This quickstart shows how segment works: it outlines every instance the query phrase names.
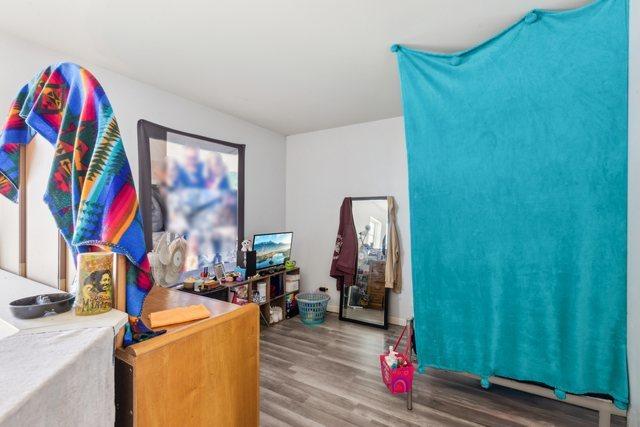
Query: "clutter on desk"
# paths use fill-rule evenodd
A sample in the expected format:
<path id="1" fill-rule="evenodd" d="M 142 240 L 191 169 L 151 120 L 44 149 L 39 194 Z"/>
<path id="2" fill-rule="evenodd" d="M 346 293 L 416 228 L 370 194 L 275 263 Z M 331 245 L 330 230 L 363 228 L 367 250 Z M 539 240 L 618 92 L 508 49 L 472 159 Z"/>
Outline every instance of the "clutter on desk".
<path id="1" fill-rule="evenodd" d="M 208 267 L 204 267 L 202 271 L 199 273 L 199 277 L 191 276 L 185 278 L 182 284 L 182 289 L 195 292 L 201 292 L 213 290 L 219 287 L 243 281 L 242 272 L 235 271 L 224 273 L 218 271 L 219 275 L 211 276 L 209 273 Z M 214 271 L 217 269 L 214 266 Z"/>
<path id="2" fill-rule="evenodd" d="M 263 274 L 247 275 L 248 270 L 236 265 L 233 270 L 226 263 L 224 276 L 215 265 L 192 273 L 185 278 L 182 285 L 176 289 L 186 292 L 239 305 L 254 303 L 260 305 L 261 318 L 266 326 L 296 316 L 301 312 L 299 302 L 295 299 L 300 289 L 300 267 L 287 271 L 283 269 L 277 272 L 263 271 Z M 271 307 L 280 307 L 276 311 Z"/>
<path id="3" fill-rule="evenodd" d="M 66 312 L 71 309 L 75 297 L 71 294 L 67 293 L 55 293 L 53 294 L 45 294 L 18 299 L 9 303 L 11 312 L 15 317 L 23 319 L 32 319 Z"/>
<path id="4" fill-rule="evenodd" d="M 276 323 L 283 320 L 284 318 L 282 307 L 276 306 L 270 306 L 270 322 L 271 324 Z"/>
<path id="5" fill-rule="evenodd" d="M 295 260 L 286 260 L 285 263 L 285 268 L 287 271 L 295 269 L 297 264 Z"/>
<path id="6" fill-rule="evenodd" d="M 252 300 L 254 303 L 261 304 L 266 302 L 267 300 L 266 289 L 267 283 L 265 282 L 258 282 L 256 286 L 257 290 L 254 291 L 252 296 Z"/>
<path id="7" fill-rule="evenodd" d="M 248 303 L 248 293 L 249 285 L 245 284 L 246 285 L 235 286 L 237 287 L 232 288 L 231 293 L 231 299 L 230 297 L 232 303 L 240 305 L 244 305 Z"/>
<path id="8" fill-rule="evenodd" d="M 148 254 L 154 280 L 156 285 L 165 287 L 174 285 L 179 282 L 180 276 L 186 255 L 187 243 L 184 237 L 166 231 L 159 239 L 153 251 Z"/>
<path id="9" fill-rule="evenodd" d="M 89 252 L 78 254 L 78 279 L 77 294 L 75 300 L 75 313 L 78 315 L 93 315 L 107 312 L 111 310 L 113 306 L 113 266 L 114 258 L 112 253 Z"/>
<path id="10" fill-rule="evenodd" d="M 192 321 L 210 317 L 210 311 L 203 305 L 199 304 L 200 305 L 193 305 L 184 307 L 180 307 L 151 313 L 149 315 L 150 326 L 153 328 Z"/>
<path id="11" fill-rule="evenodd" d="M 298 274 L 287 274 L 285 280 L 285 292 L 288 293 L 294 292 L 299 290 L 299 285 L 300 275 Z"/>
<path id="12" fill-rule="evenodd" d="M 242 278 L 238 272 L 234 271 L 232 272 L 228 272 L 222 277 L 221 282 L 230 283 L 238 282 L 242 281 Z"/>
<path id="13" fill-rule="evenodd" d="M 256 250 L 251 250 L 252 240 L 247 239 L 242 242 L 242 250 L 237 252 L 237 257 L 236 261 L 238 266 L 246 271 L 245 276 L 253 276 L 256 272 Z"/>
<path id="14" fill-rule="evenodd" d="M 194 290 L 195 284 L 195 283 L 199 280 L 193 277 L 189 277 L 185 279 L 183 283 L 183 288 L 189 290 Z"/>
<path id="15" fill-rule="evenodd" d="M 224 264 L 222 263 L 216 263 L 213 267 L 215 276 L 218 280 L 223 281 L 225 277 L 225 271 Z"/>
<path id="16" fill-rule="evenodd" d="M 243 267 L 236 266 L 234 272 L 237 274 L 236 279 L 237 282 L 241 282 L 245 280 L 246 274 L 246 269 L 242 268 Z"/>
<path id="17" fill-rule="evenodd" d="M 192 289 L 196 292 L 201 292 L 205 286 L 205 281 L 201 279 L 194 282 L 194 289 Z"/>

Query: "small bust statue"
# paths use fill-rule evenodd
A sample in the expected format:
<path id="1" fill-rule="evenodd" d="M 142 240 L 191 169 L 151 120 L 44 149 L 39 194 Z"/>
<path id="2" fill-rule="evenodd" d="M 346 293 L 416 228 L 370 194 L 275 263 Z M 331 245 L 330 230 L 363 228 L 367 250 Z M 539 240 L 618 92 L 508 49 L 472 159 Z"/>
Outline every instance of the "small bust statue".
<path id="1" fill-rule="evenodd" d="M 251 240 L 247 239 L 241 242 L 241 251 L 243 252 L 247 252 L 250 250 L 251 244 Z"/>

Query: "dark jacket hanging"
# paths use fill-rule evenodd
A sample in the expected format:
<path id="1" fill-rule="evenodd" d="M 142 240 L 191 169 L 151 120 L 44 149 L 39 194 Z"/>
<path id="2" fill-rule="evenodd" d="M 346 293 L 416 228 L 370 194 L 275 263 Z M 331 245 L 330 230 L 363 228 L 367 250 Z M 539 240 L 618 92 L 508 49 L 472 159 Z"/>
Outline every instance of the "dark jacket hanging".
<path id="1" fill-rule="evenodd" d="M 340 221 L 331 265 L 330 276 L 337 280 L 336 285 L 338 290 L 341 290 L 343 285 L 353 285 L 354 279 L 356 272 L 356 261 L 358 246 L 356 232 L 353 220 L 352 211 L 352 199 L 348 197 L 344 199 L 340 209 Z"/>

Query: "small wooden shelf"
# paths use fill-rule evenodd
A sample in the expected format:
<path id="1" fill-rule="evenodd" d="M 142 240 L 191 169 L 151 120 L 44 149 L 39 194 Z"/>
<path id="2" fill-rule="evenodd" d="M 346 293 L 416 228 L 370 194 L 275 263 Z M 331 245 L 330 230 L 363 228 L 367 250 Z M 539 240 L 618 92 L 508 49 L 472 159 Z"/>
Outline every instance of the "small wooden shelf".
<path id="1" fill-rule="evenodd" d="M 283 312 L 283 320 L 295 316 L 287 316 L 286 309 L 286 296 L 298 293 L 300 291 L 285 292 L 286 282 L 286 276 L 292 274 L 299 274 L 301 269 L 298 267 L 286 271 L 285 269 L 261 276 L 255 276 L 241 282 L 220 282 L 216 288 L 204 290 L 199 292 L 184 289 L 182 285 L 175 286 L 177 290 L 208 298 L 215 298 L 220 296 L 222 290 L 226 289 L 226 300 L 231 302 L 231 293 L 234 288 L 241 286 L 248 286 L 247 294 L 248 304 L 255 304 L 259 306 L 263 322 L 266 326 L 270 326 L 270 306 L 278 306 L 282 308 Z M 266 301 L 261 303 L 255 303 L 250 299 L 259 282 L 266 282 Z M 274 297 L 270 295 L 272 283 L 280 285 L 282 293 Z"/>

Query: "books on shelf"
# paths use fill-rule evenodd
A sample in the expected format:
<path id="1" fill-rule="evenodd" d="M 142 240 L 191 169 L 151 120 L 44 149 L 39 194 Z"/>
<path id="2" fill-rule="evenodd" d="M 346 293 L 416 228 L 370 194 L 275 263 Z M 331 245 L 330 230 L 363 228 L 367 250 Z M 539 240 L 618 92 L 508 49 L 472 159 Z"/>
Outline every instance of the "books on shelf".
<path id="1" fill-rule="evenodd" d="M 253 302 L 256 303 L 261 304 L 266 302 L 267 300 L 267 293 L 266 289 L 267 283 L 265 282 L 258 282 L 256 286 L 257 288 L 252 297 Z"/>
<path id="2" fill-rule="evenodd" d="M 296 316 L 298 313 L 298 307 L 296 299 L 294 294 L 290 294 L 285 296 L 285 316 L 286 318 L 290 318 Z"/>
<path id="3" fill-rule="evenodd" d="M 284 318 L 282 308 L 278 306 L 270 306 L 270 323 L 276 323 L 283 320 Z"/>
<path id="4" fill-rule="evenodd" d="M 285 292 L 288 293 L 294 292 L 299 290 L 299 281 L 286 281 L 285 288 Z"/>
<path id="5" fill-rule="evenodd" d="M 285 292 L 287 293 L 294 292 L 299 290 L 299 285 L 300 275 L 298 274 L 288 274 L 286 275 L 285 286 Z"/>
<path id="6" fill-rule="evenodd" d="M 230 302 L 235 304 L 242 305 L 246 304 L 249 300 L 249 294 L 248 296 L 249 289 L 249 285 L 242 285 L 234 287 L 230 290 Z"/>

